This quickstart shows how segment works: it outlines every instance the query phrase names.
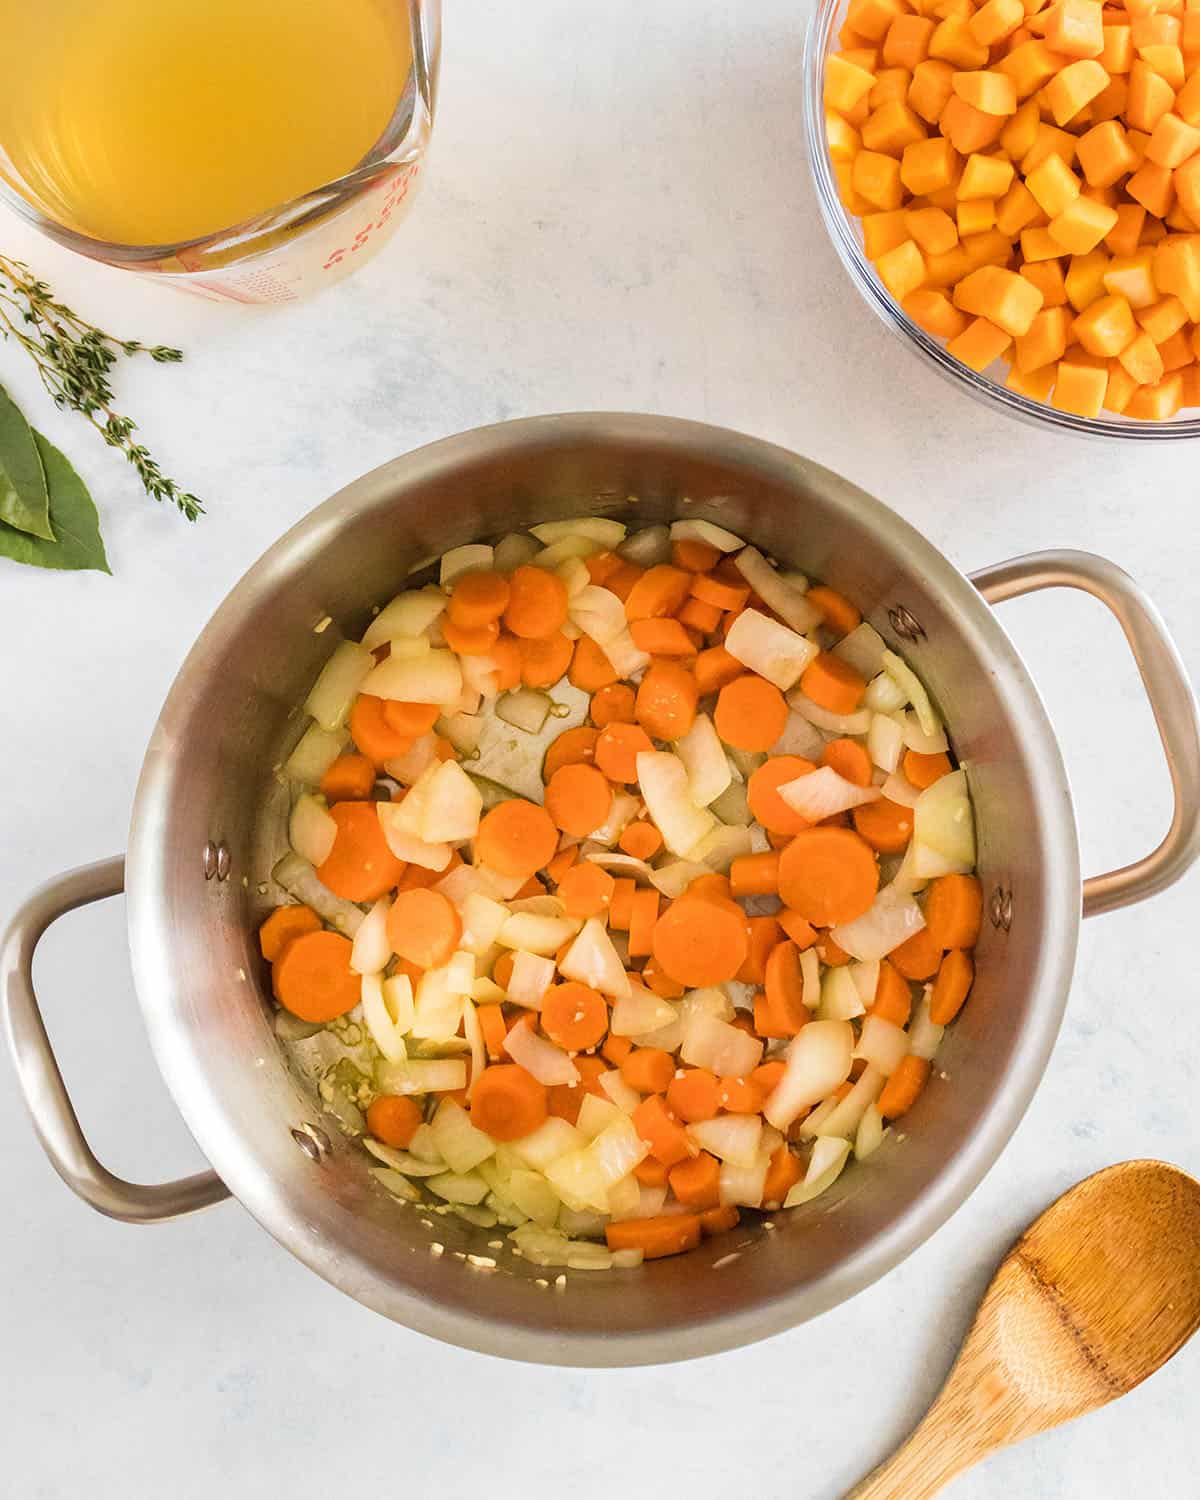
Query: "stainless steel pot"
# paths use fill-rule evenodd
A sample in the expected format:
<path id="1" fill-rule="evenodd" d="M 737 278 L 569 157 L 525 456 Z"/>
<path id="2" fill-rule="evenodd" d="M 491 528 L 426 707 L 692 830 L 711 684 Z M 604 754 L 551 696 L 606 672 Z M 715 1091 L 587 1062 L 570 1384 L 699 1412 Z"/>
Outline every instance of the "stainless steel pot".
<path id="1" fill-rule="evenodd" d="M 1019 558 L 966 579 L 900 517 L 832 473 L 787 451 L 733 432 L 666 418 L 598 414 L 536 418 L 469 432 L 414 452 L 356 481 L 289 532 L 243 577 L 202 634 L 175 681 L 149 746 L 134 807 L 127 868 L 117 859 L 64 875 L 34 895 L 10 925 L 2 957 L 8 1030 L 22 1086 L 43 1145 L 64 1182 L 100 1212 L 139 1223 L 172 1218 L 234 1195 L 289 1251 L 359 1301 L 417 1330 L 488 1353 L 561 1364 L 618 1365 L 681 1359 L 744 1344 L 794 1325 L 853 1295 L 909 1254 L 960 1205 L 1005 1146 L 1040 1079 L 1060 1025 L 1073 967 L 1080 918 L 1145 898 L 1177 878 L 1200 852 L 1200 748 L 1196 703 L 1160 616 L 1131 580 L 1111 563 L 1077 552 Z M 814 1204 L 708 1242 L 690 1256 L 609 1275 L 574 1273 L 559 1296 L 537 1267 L 500 1253 L 496 1270 L 466 1262 L 466 1253 L 485 1255 L 488 1233 L 396 1203 L 368 1177 L 366 1155 L 324 1118 L 318 1098 L 289 1068 L 275 1038 L 253 929 L 276 893 L 261 887 L 283 842 L 283 794 L 270 774 L 300 730 L 294 709 L 342 631 L 354 637 L 411 566 L 452 546 L 544 519 L 603 511 L 643 524 L 685 514 L 712 518 L 853 596 L 883 635 L 912 661 L 940 705 L 968 774 L 977 817 L 986 915 L 973 997 L 945 1041 L 946 1082 L 935 1078 L 897 1139 Z M 1142 861 L 1080 884 L 1076 831 L 1066 773 L 1041 701 L 989 604 L 1049 586 L 1084 589 L 1115 612 L 1134 652 L 1158 725 L 1175 791 L 1175 815 L 1163 843 Z M 69 909 L 120 892 L 124 881 L 137 992 L 159 1066 L 213 1172 L 155 1187 L 130 1184 L 107 1172 L 87 1147 L 45 1034 L 31 983 L 32 954 L 45 927 Z"/>

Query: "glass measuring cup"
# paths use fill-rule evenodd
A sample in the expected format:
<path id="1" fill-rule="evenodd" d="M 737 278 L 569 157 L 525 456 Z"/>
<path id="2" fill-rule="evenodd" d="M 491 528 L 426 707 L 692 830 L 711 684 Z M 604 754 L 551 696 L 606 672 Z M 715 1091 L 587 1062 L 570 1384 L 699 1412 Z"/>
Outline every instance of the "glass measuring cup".
<path id="1" fill-rule="evenodd" d="M 316 0 L 297 8 L 288 0 L 215 0 L 211 6 L 119 0 L 57 0 L 59 27 L 23 0 L 0 0 L 0 23 L 24 69 L 8 78 L 0 112 L 0 200 L 56 242 L 104 263 L 155 277 L 207 298 L 252 303 L 289 303 L 332 283 L 369 258 L 387 238 L 412 203 L 432 129 L 440 55 L 440 0 Z"/>

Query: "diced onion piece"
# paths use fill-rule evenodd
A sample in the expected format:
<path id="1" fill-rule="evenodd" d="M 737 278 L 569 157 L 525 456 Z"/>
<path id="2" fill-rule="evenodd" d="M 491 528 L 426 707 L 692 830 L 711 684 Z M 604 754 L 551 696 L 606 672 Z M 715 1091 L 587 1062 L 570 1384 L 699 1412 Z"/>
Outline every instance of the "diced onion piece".
<path id="1" fill-rule="evenodd" d="M 787 696 L 788 704 L 812 725 L 825 732 L 841 736 L 865 736 L 870 730 L 871 710 L 865 706 L 850 714 L 837 714 L 820 706 L 801 692 L 799 688 L 794 688 Z"/>
<path id="2" fill-rule="evenodd" d="M 676 1019 L 675 1009 L 666 1001 L 644 986 L 629 985 L 629 993 L 616 1001 L 612 1009 L 609 1028 L 614 1036 L 641 1037 L 661 1029 Z"/>
<path id="3" fill-rule="evenodd" d="M 702 713 L 696 716 L 689 731 L 675 742 L 675 752 L 683 763 L 687 772 L 690 799 L 698 807 L 707 807 L 728 788 L 732 779 L 732 773 L 721 741 L 709 716 Z"/>
<path id="4" fill-rule="evenodd" d="M 473 983 L 473 975 L 465 991 L 455 982 L 448 965 L 428 970 L 421 977 L 416 987 L 414 1018 L 409 1033 L 414 1039 L 445 1043 L 457 1035 L 462 1017 L 464 996 L 468 994 Z"/>
<path id="5" fill-rule="evenodd" d="M 473 1206 L 481 1203 L 489 1191 L 486 1181 L 478 1174 L 473 1172 L 462 1174 L 449 1172 L 425 1179 L 425 1187 L 446 1201 L 459 1205 Z"/>
<path id="6" fill-rule="evenodd" d="M 882 663 L 884 669 L 905 695 L 915 712 L 922 731 L 929 736 L 936 736 L 942 729 L 942 724 L 932 705 L 925 687 L 905 661 L 893 652 L 885 650 Z"/>
<path id="7" fill-rule="evenodd" d="M 462 933 L 459 943 L 461 948 L 479 957 L 487 953 L 496 941 L 499 933 L 510 914 L 507 906 L 476 890 L 466 896 L 459 909 L 462 923 Z"/>
<path id="8" fill-rule="evenodd" d="M 543 1171 L 554 1160 L 574 1150 L 581 1149 L 586 1143 L 585 1136 L 566 1120 L 551 1115 L 535 1131 L 508 1144 L 515 1155 L 537 1171 Z"/>
<path id="9" fill-rule="evenodd" d="M 735 560 L 736 566 L 762 601 L 791 628 L 803 635 L 822 621 L 821 611 L 805 598 L 803 590 L 799 589 L 778 574 L 761 552 L 751 546 L 745 546 Z"/>
<path id="10" fill-rule="evenodd" d="M 690 796 L 687 770 L 679 758 L 669 752 L 643 751 L 636 756 L 638 783 L 649 814 L 662 835 L 667 848 L 676 855 L 685 856 L 716 826 L 716 820 L 710 812 L 696 807 Z"/>
<path id="11" fill-rule="evenodd" d="M 319 881 L 311 864 L 297 853 L 289 852 L 272 869 L 272 879 L 297 900 L 313 909 L 322 920 L 343 934 L 352 938 L 365 917 L 359 907 L 335 895 Z"/>
<path id="12" fill-rule="evenodd" d="M 553 954 L 565 943 L 576 935 L 580 925 L 571 919 L 541 916 L 526 912 L 515 912 L 506 922 L 496 939 L 502 947 L 543 955 Z"/>
<path id="13" fill-rule="evenodd" d="M 504 1047 L 512 1060 L 524 1068 L 538 1081 L 547 1086 L 577 1083 L 580 1076 L 575 1064 L 565 1051 L 534 1031 L 530 1025 L 522 1024 L 512 1028 L 505 1037 Z"/>
<path id="14" fill-rule="evenodd" d="M 305 793 L 300 796 L 293 807 L 289 818 L 289 842 L 297 854 L 314 866 L 321 866 L 331 853 L 337 834 L 337 824 L 323 803 L 311 794 Z"/>
<path id="15" fill-rule="evenodd" d="M 445 737 L 459 754 L 468 755 L 477 748 L 484 728 L 484 719 L 479 713 L 459 712 L 441 716 L 436 725 L 437 732 Z"/>
<path id="16" fill-rule="evenodd" d="M 575 535 L 563 537 L 546 547 L 531 559 L 533 565 L 548 571 L 557 570 L 565 561 L 582 559 L 591 556 L 602 549 L 602 544 L 586 536 Z"/>
<path id="17" fill-rule="evenodd" d="M 858 1043 L 855 1050 L 855 1057 L 864 1059 L 886 1077 L 892 1074 L 909 1050 L 909 1039 L 901 1028 L 877 1015 L 868 1015 L 863 1020 Z"/>
<path id="18" fill-rule="evenodd" d="M 693 540 L 703 542 L 725 553 L 735 552 L 744 547 L 744 540 L 723 527 L 704 519 L 676 520 L 670 527 L 670 536 L 672 540 Z"/>
<path id="19" fill-rule="evenodd" d="M 894 773 L 899 765 L 904 748 L 902 726 L 888 714 L 872 713 L 867 736 L 867 749 L 873 764 L 888 773 Z"/>
<path id="20" fill-rule="evenodd" d="M 766 752 L 750 752 L 731 745 L 726 745 L 726 752 L 736 775 L 747 781 L 765 762 L 768 758 Z"/>
<path id="21" fill-rule="evenodd" d="M 820 1001 L 820 969 L 819 960 L 814 947 L 800 952 L 800 965 L 802 980 L 802 1002 L 807 1009 L 816 1010 Z"/>
<path id="22" fill-rule="evenodd" d="M 467 1082 L 467 1065 L 461 1058 L 437 1058 L 433 1059 L 412 1059 L 396 1062 L 385 1061 L 378 1066 L 376 1076 L 381 1091 L 393 1094 L 410 1094 L 432 1092 L 454 1092 L 465 1087 Z"/>
<path id="23" fill-rule="evenodd" d="M 853 1060 L 854 1030 L 846 1020 L 814 1020 L 805 1025 L 788 1046 L 785 1073 L 764 1104 L 763 1115 L 770 1125 L 785 1132 L 801 1111 L 823 1099 L 848 1078 Z"/>
<path id="24" fill-rule="evenodd" d="M 792 1187 L 784 1201 L 784 1207 L 793 1207 L 812 1200 L 828 1189 L 840 1174 L 850 1153 L 850 1142 L 844 1138 L 820 1136 L 815 1142 L 805 1179 Z"/>
<path id="25" fill-rule="evenodd" d="M 922 890 L 930 877 L 916 874 L 914 860 L 917 846 L 910 841 L 902 859 L 890 882 L 897 890 L 904 890 L 911 893 Z"/>
<path id="26" fill-rule="evenodd" d="M 601 648 L 614 670 L 620 677 L 629 679 L 633 678 L 649 664 L 650 659 L 648 654 L 635 644 L 630 630 L 626 629 L 601 644 Z"/>
<path id="27" fill-rule="evenodd" d="M 866 1008 L 848 966 L 827 968 L 821 983 L 821 994 L 817 1014 L 822 1021 L 847 1021 L 863 1014 Z"/>
<path id="28" fill-rule="evenodd" d="M 795 811 L 813 825 L 824 819 L 879 798 L 880 790 L 874 786 L 861 787 L 842 777 L 830 766 L 822 766 L 776 788 L 778 795 Z"/>
<path id="29" fill-rule="evenodd" d="M 423 1162 L 436 1165 L 439 1170 L 445 1168 L 435 1143 L 431 1128 L 427 1122 L 418 1126 L 409 1143 L 408 1152 Z"/>
<path id="30" fill-rule="evenodd" d="M 639 1184 L 638 1204 L 622 1217 L 629 1219 L 658 1217 L 663 1211 L 667 1193 L 667 1187 L 648 1187 L 643 1184 Z M 643 1253 L 640 1248 L 633 1251 L 613 1251 L 613 1265 L 622 1268 L 631 1268 L 641 1264 Z M 636 1259 L 626 1259 L 632 1255 Z"/>
<path id="31" fill-rule="evenodd" d="M 530 562 L 540 549 L 537 541 L 528 535 L 517 533 L 508 533 L 495 546 L 492 566 L 495 571 L 508 575 L 518 567 Z"/>
<path id="32" fill-rule="evenodd" d="M 428 634 L 414 637 L 408 636 L 393 636 L 389 642 L 390 655 L 399 659 L 414 660 L 425 656 L 433 646 Z M 440 627 L 431 627 L 431 629 L 440 629 Z"/>
<path id="33" fill-rule="evenodd" d="M 619 1000 L 629 996 L 631 992 L 630 982 L 607 930 L 605 922 L 596 916 L 587 920 L 564 956 L 559 968 L 564 977 L 584 984 L 605 995 Z"/>
<path id="34" fill-rule="evenodd" d="M 494 556 L 494 548 L 486 544 L 474 543 L 450 549 L 441 556 L 439 580 L 443 590 L 464 573 L 475 571 L 488 571 L 492 568 Z"/>
<path id="35" fill-rule="evenodd" d="M 672 1006 L 672 1019 L 662 1026 L 652 1031 L 639 1035 L 638 1042 L 639 1046 L 652 1047 L 671 1052 L 677 1051 L 683 1039 L 683 1023 L 678 1006 Z"/>
<path id="36" fill-rule="evenodd" d="M 421 811 L 421 838 L 427 843 L 458 843 L 473 838 L 478 829 L 482 807 L 481 794 L 456 760 L 447 760 L 436 765 L 424 790 Z"/>
<path id="37" fill-rule="evenodd" d="M 733 1021 L 736 1010 L 728 992 L 732 986 L 732 982 L 728 985 L 704 987 L 689 991 L 677 1004 L 676 1009 L 685 1026 L 692 1016 L 702 1014 L 713 1016 L 723 1021 Z"/>
<path id="38" fill-rule="evenodd" d="M 670 900 L 676 899 L 697 878 L 710 872 L 706 865 L 688 859 L 676 859 L 654 868 L 651 873 L 652 884 Z"/>
<path id="39" fill-rule="evenodd" d="M 899 687 L 894 679 L 885 672 L 881 672 L 869 681 L 863 699 L 863 706 L 873 712 L 888 714 L 893 714 L 903 709 L 906 699 L 904 690 Z"/>
<path id="40" fill-rule="evenodd" d="M 709 804 L 710 809 L 726 826 L 748 826 L 752 821 L 746 787 L 741 781 L 733 779 L 732 767 L 730 767 L 731 781 L 727 789 Z"/>
<path id="41" fill-rule="evenodd" d="M 544 692 L 529 688 L 520 688 L 502 694 L 496 701 L 494 710 L 496 717 L 509 724 L 530 734 L 540 734 L 552 706 L 552 699 Z"/>
<path id="42" fill-rule="evenodd" d="M 876 676 L 883 668 L 883 655 L 887 648 L 884 640 L 870 624 L 862 622 L 833 646 L 832 653 L 850 665 L 866 682 Z"/>
<path id="43" fill-rule="evenodd" d="M 948 740 L 944 730 L 940 727 L 930 734 L 925 731 L 914 712 L 898 712 L 896 716 L 902 727 L 902 735 L 906 748 L 920 754 L 934 754 L 943 753 L 948 750 Z"/>
<path id="44" fill-rule="evenodd" d="M 507 993 L 488 976 L 477 976 L 472 988 L 470 998 L 478 1005 L 497 1003 L 503 1003 L 507 998 Z"/>
<path id="45" fill-rule="evenodd" d="M 523 1168 L 518 1168 L 512 1172 L 506 1183 L 506 1191 L 512 1203 L 534 1223 L 546 1227 L 553 1225 L 557 1217 L 561 1200 L 541 1173 L 533 1172 Z"/>
<path id="46" fill-rule="evenodd" d="M 803 635 L 754 609 L 746 608 L 738 615 L 724 642 L 725 649 L 738 660 L 785 692 L 792 688 L 807 667 L 819 653 L 819 648 Z"/>
<path id="47" fill-rule="evenodd" d="M 638 798 L 626 792 L 614 789 L 612 794 L 609 812 L 603 824 L 589 834 L 589 843 L 609 847 L 615 845 L 626 826 L 631 823 L 641 810 L 641 803 Z"/>
<path id="48" fill-rule="evenodd" d="M 591 578 L 587 566 L 581 558 L 571 557 L 565 559 L 554 569 L 568 591 L 568 598 L 574 597 L 586 587 L 590 586 Z"/>
<path id="49" fill-rule="evenodd" d="M 898 805 L 915 808 L 921 792 L 911 784 L 901 772 L 893 770 L 880 787 L 881 796 Z M 874 716 L 877 720 L 882 716 Z"/>
<path id="50" fill-rule="evenodd" d="M 387 1167 L 369 1168 L 370 1175 L 394 1196 L 406 1202 L 414 1203 L 421 1201 L 422 1193 L 399 1172 Z"/>
<path id="51" fill-rule="evenodd" d="M 459 699 L 463 686 L 463 676 L 458 657 L 446 648 L 432 649 L 419 658 L 406 658 L 392 655 L 372 668 L 361 683 L 361 691 L 381 698 L 435 705 L 454 703 Z"/>
<path id="52" fill-rule="evenodd" d="M 344 750 L 349 740 L 346 730 L 327 731 L 314 721 L 305 731 L 282 767 L 283 774 L 289 779 L 310 785 L 318 785 L 331 764 Z"/>
<path id="53" fill-rule="evenodd" d="M 630 855 L 605 851 L 589 852 L 585 857 L 588 862 L 596 864 L 603 869 L 617 872 L 618 876 L 624 876 L 635 879 L 639 885 L 645 886 L 652 883 L 653 869 L 647 862 Z"/>
<path id="54" fill-rule="evenodd" d="M 466 1174 L 493 1154 L 497 1143 L 489 1136 L 471 1123 L 468 1113 L 455 1100 L 445 1099 L 440 1102 L 431 1122 L 435 1142 L 442 1157 L 453 1172 Z"/>
<path id="55" fill-rule="evenodd" d="M 568 610 L 569 616 L 582 631 L 602 647 L 609 641 L 628 631 L 623 601 L 614 593 L 597 585 L 589 585 L 569 601 Z"/>
<path id="56" fill-rule="evenodd" d="M 384 767 L 388 775 L 405 786 L 415 788 L 425 775 L 439 764 L 437 752 L 437 738 L 431 731 L 417 738 L 404 754 L 387 760 Z M 410 831 L 418 832 L 421 823 L 414 809 L 420 804 L 415 801 L 404 816 L 411 821 L 409 825 Z"/>
<path id="57" fill-rule="evenodd" d="M 716 1118 L 691 1124 L 685 1127 L 689 1138 L 699 1147 L 722 1161 L 728 1161 L 738 1166 L 751 1167 L 757 1159 L 762 1129 L 762 1118 L 756 1114 L 726 1114 Z"/>
<path id="58" fill-rule="evenodd" d="M 923 911 L 911 894 L 893 883 L 880 890 L 868 911 L 854 921 L 833 927 L 832 935 L 835 942 L 854 958 L 866 961 L 881 959 L 926 925 Z"/>
<path id="59" fill-rule="evenodd" d="M 503 902 L 510 900 L 525 883 L 525 878 L 518 876 L 503 876 L 484 866 L 473 866 L 464 864 L 456 867 L 435 884 L 434 888 L 458 906 L 473 891 L 477 891 Z"/>
<path id="60" fill-rule="evenodd" d="M 930 987 L 926 986 L 914 1014 L 907 1033 L 908 1049 L 915 1056 L 931 1061 L 939 1048 L 944 1034 L 945 1028 L 932 1022 L 930 1015 Z"/>
<path id="61" fill-rule="evenodd" d="M 846 965 L 864 1006 L 868 1009 L 873 1005 L 878 985 L 880 964 L 878 960 L 852 962 Z"/>
<path id="62" fill-rule="evenodd" d="M 642 568 L 646 568 L 670 562 L 671 538 L 668 526 L 656 525 L 641 529 L 627 536 L 617 549 L 620 556 Z"/>
<path id="63" fill-rule="evenodd" d="M 378 1160 L 407 1176 L 420 1178 L 435 1175 L 446 1169 L 443 1162 L 431 1163 L 420 1159 L 409 1152 L 393 1148 L 368 1136 L 363 1138 L 362 1144 L 367 1151 Z"/>
<path id="64" fill-rule="evenodd" d="M 690 1066 L 706 1068 L 720 1077 L 745 1077 L 761 1062 L 762 1043 L 738 1028 L 708 1013 L 695 1012 L 684 1022 L 684 1035 L 680 1051 L 681 1059 Z"/>
<path id="65" fill-rule="evenodd" d="M 626 527 L 623 523 L 612 518 L 592 516 L 540 523 L 529 528 L 533 535 L 544 545 L 550 545 L 566 537 L 579 536 L 589 538 L 609 550 L 616 549 L 625 537 Z"/>
<path id="66" fill-rule="evenodd" d="M 350 958 L 350 967 L 361 975 L 378 974 L 386 967 L 392 956 L 392 948 L 387 936 L 386 925 L 391 903 L 389 896 L 383 896 L 376 901 L 355 935 Z"/>
<path id="67" fill-rule="evenodd" d="M 439 589 L 430 586 L 419 590 L 406 591 L 397 596 L 375 616 L 362 638 L 362 645 L 369 650 L 397 638 L 421 638 L 444 610 L 447 603 L 446 595 Z"/>
<path id="68" fill-rule="evenodd" d="M 496 698 L 500 691 L 499 682 L 499 666 L 490 655 L 483 654 L 473 655 L 460 656 L 459 663 L 463 681 L 463 692 L 472 691 L 476 693 L 484 700 L 490 701 Z"/>
<path id="69" fill-rule="evenodd" d="M 416 808 L 406 810 L 413 793 L 402 803 L 380 802 L 375 804 L 381 828 L 389 848 L 397 858 L 434 871 L 444 870 L 450 860 L 452 851 L 449 844 L 430 845 L 410 830 Z"/>
<path id="70" fill-rule="evenodd" d="M 629 1117 L 619 1111 L 617 1117 L 609 1122 L 592 1141 L 590 1150 L 608 1187 L 615 1184 L 628 1175 L 649 1153 L 649 1147 L 639 1136 L 636 1128 Z"/>
<path id="71" fill-rule="evenodd" d="M 913 861 L 915 874 L 930 877 L 950 873 L 968 873 L 974 868 L 976 853 L 974 826 L 965 773 L 959 770 L 941 777 L 922 792 L 914 810 Z"/>
<path id="72" fill-rule="evenodd" d="M 877 1067 L 869 1063 L 845 1097 L 835 1102 L 835 1106 L 825 1118 L 818 1133 L 823 1136 L 840 1136 L 849 1140 L 853 1139 L 865 1110 L 875 1103 L 882 1091 L 886 1080 L 885 1074 Z M 807 1121 L 801 1127 L 801 1133 L 806 1134 Z"/>
<path id="73" fill-rule="evenodd" d="M 540 1009 L 545 994 L 553 982 L 556 971 L 554 961 L 547 957 L 523 951 L 517 951 L 514 955 L 512 970 L 507 990 L 507 997 L 514 1003 L 533 1009 Z"/>
<path id="74" fill-rule="evenodd" d="M 887 1132 L 876 1104 L 871 1104 L 864 1113 L 855 1136 L 853 1149 L 856 1159 L 864 1160 L 879 1148 Z"/>
<path id="75" fill-rule="evenodd" d="M 624 1114 L 631 1115 L 641 1102 L 641 1095 L 625 1082 L 618 1069 L 610 1069 L 599 1075 L 597 1082 L 609 1100 Z"/>
<path id="76" fill-rule="evenodd" d="M 771 749 L 771 755 L 793 755 L 818 762 L 824 750 L 825 739 L 819 730 L 800 713 L 791 708 L 783 734 Z"/>
<path id="77" fill-rule="evenodd" d="M 719 1173 L 718 1192 L 721 1203 L 757 1208 L 762 1204 L 770 1158 L 761 1155 L 749 1166 L 740 1166 L 731 1162 L 722 1162 Z"/>
<path id="78" fill-rule="evenodd" d="M 594 1139 L 605 1127 L 622 1117 L 622 1112 L 610 1099 L 588 1092 L 583 1098 L 576 1121 L 577 1128 L 590 1140 Z"/>
<path id="79" fill-rule="evenodd" d="M 413 1004 L 411 983 L 407 975 L 399 975 L 382 982 L 378 973 L 363 973 L 360 990 L 364 1023 L 384 1058 L 390 1061 L 404 1061 L 408 1055 L 404 1038 L 413 1020 Z"/>
<path id="80" fill-rule="evenodd" d="M 353 701 L 375 664 L 372 653 L 357 643 L 345 641 L 337 646 L 317 677 L 304 703 L 304 708 L 326 731 L 335 731 L 344 724 Z"/>
<path id="81" fill-rule="evenodd" d="M 688 857 L 703 864 L 708 870 L 727 875 L 733 860 L 755 852 L 753 832 L 748 828 L 717 824 L 698 844 L 688 851 Z"/>
<path id="82" fill-rule="evenodd" d="M 558 1158 L 546 1168 L 547 1180 L 568 1208 L 576 1210 L 594 1210 L 604 1214 L 608 1209 L 607 1182 L 594 1155 L 586 1147 Z"/>

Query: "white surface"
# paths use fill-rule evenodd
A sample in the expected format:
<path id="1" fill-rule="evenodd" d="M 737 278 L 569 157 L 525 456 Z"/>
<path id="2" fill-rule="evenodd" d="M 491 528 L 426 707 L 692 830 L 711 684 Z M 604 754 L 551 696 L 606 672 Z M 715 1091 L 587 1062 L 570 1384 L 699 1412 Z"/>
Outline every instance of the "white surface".
<path id="1" fill-rule="evenodd" d="M 99 497 L 115 578 L 0 569 L 0 664 L 7 787 L 0 861 L 0 914 L 45 876 L 121 849 L 141 751 L 172 675 L 211 610 L 267 543 L 349 478 L 425 440 L 499 418 L 557 409 L 622 408 L 674 413 L 747 429 L 829 464 L 900 510 L 965 569 L 1051 544 L 1085 546 L 1120 560 L 1151 590 L 1200 676 L 1200 599 L 1195 586 L 1195 449 L 1124 449 L 1038 434 L 980 409 L 921 367 L 862 307 L 823 237 L 802 156 L 799 99 L 802 18 L 794 5 L 625 0 L 588 8 L 545 0 L 504 7 L 460 0 L 450 7 L 441 115 L 427 182 L 414 214 L 382 257 L 320 300 L 280 313 L 214 309 L 68 257 L 5 218 L 0 237 L 102 325 L 187 346 L 182 368 L 129 371 L 119 393 L 164 465 L 206 498 L 211 514 L 194 529 L 152 505 L 77 419 L 51 411 L 16 351 L 0 347 L 0 377 L 86 474 Z M 6 1493 L 45 1500 L 129 1500 L 168 1485 L 174 1500 L 381 1493 L 516 1494 L 534 1500 L 685 1491 L 691 1499 L 833 1500 L 894 1443 L 935 1390 L 998 1256 L 1028 1219 L 1072 1181 L 1116 1159 L 1153 1154 L 1200 1169 L 1200 1026 L 1196 1025 L 1195 876 L 1143 908 L 1088 923 L 1064 1034 L 1034 1105 L 999 1164 L 952 1222 L 888 1279 L 817 1322 L 750 1349 L 687 1366 L 597 1373 L 501 1365 L 421 1339 L 361 1309 L 294 1263 L 234 1205 L 173 1226 L 140 1230 L 103 1221 L 70 1197 L 40 1155 L 4 1060 L 0 1070 L 0 1156 L 8 1221 L 0 1235 L 0 1348 Z M 1087 870 L 1137 857 L 1161 835 L 1169 802 L 1149 716 L 1116 627 L 1084 598 L 1054 597 L 1007 606 L 1004 618 L 1046 693 L 1074 777 Z M 68 919 L 47 939 L 37 968 L 54 1037 L 93 1144 L 115 1170 L 148 1179 L 193 1169 L 197 1155 L 157 1078 L 135 1014 L 119 902 Z M 958 1482 L 955 1500 L 1190 1494 L 1200 1462 L 1196 1346 L 1119 1405 L 998 1459 Z"/>

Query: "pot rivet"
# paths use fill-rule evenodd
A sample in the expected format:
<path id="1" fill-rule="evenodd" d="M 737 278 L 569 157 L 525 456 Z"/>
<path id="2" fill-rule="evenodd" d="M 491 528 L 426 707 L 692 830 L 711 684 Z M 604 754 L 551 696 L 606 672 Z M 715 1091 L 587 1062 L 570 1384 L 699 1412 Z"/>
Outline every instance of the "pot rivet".
<path id="1" fill-rule="evenodd" d="M 210 840 L 204 846 L 202 853 L 203 872 L 206 882 L 215 878 L 221 882 L 227 880 L 231 871 L 232 862 L 228 847 L 222 842 Z"/>
<path id="2" fill-rule="evenodd" d="M 1007 933 L 1011 929 L 1013 899 L 1011 891 L 1001 886 L 995 886 L 992 891 L 989 904 L 989 915 L 994 927 Z"/>
<path id="3" fill-rule="evenodd" d="M 301 1127 L 292 1129 L 290 1133 L 293 1139 L 300 1148 L 312 1161 L 319 1162 L 331 1149 L 330 1139 L 324 1130 L 310 1122 L 304 1122 Z"/>
<path id="4" fill-rule="evenodd" d="M 926 638 L 926 630 L 904 605 L 898 605 L 888 608 L 888 618 L 895 632 L 910 643 Z"/>

